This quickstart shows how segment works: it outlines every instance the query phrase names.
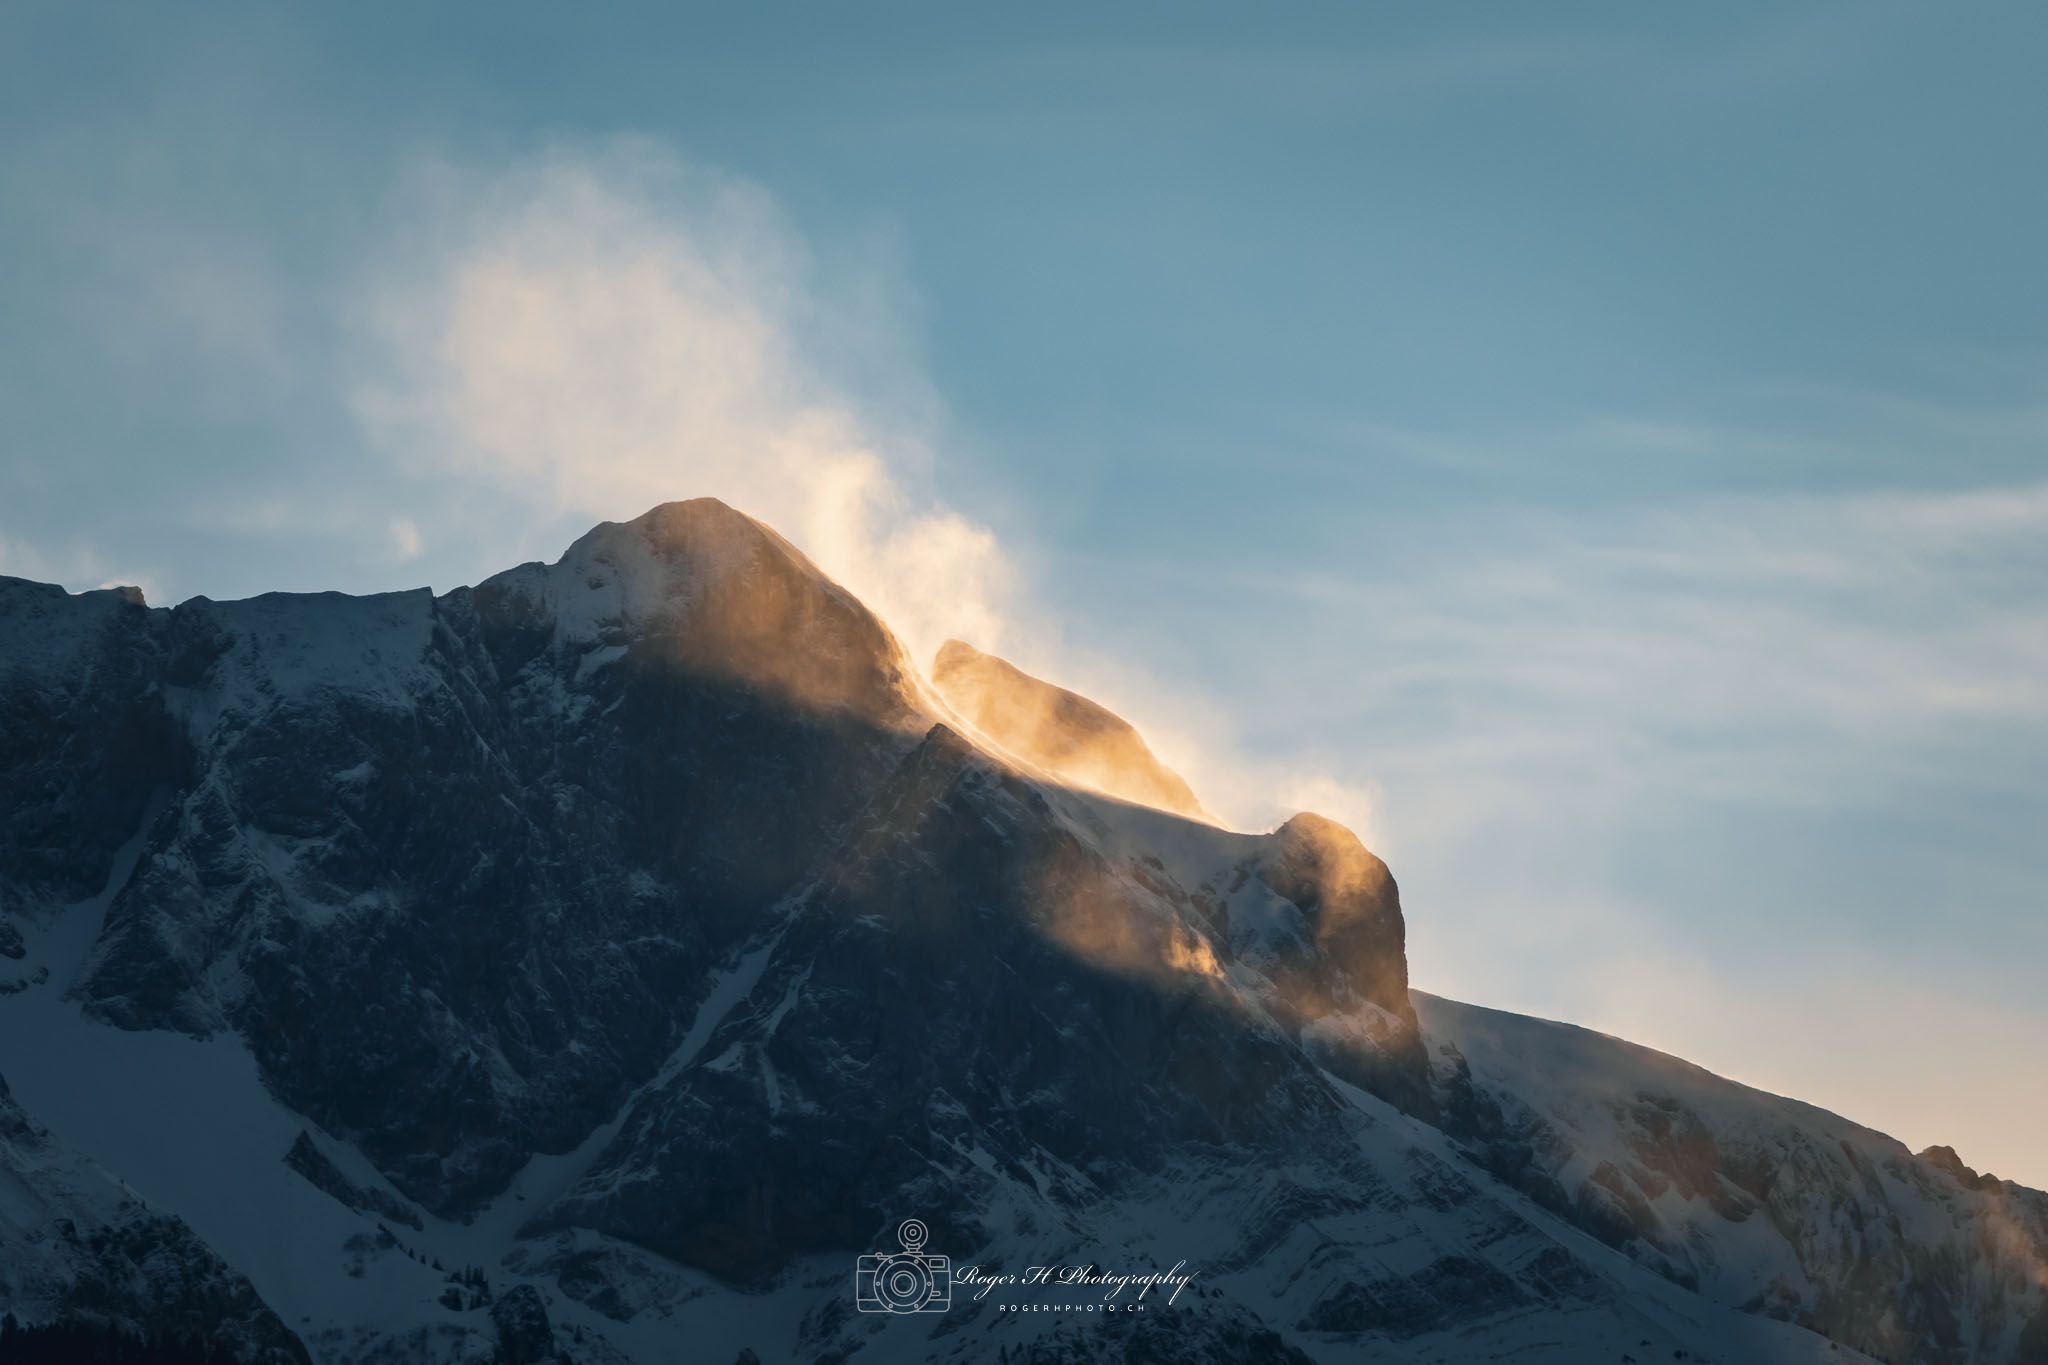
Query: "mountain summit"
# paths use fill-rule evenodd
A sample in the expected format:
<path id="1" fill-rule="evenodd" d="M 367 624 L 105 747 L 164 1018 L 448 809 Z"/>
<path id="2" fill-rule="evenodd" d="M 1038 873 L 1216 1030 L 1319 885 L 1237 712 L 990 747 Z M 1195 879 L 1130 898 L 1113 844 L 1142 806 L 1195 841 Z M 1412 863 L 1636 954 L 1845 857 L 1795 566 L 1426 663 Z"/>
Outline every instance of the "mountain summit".
<path id="1" fill-rule="evenodd" d="M 598 668 L 630 652 L 638 665 L 663 668 L 672 674 L 739 685 L 801 712 L 855 714 L 882 728 L 920 728 L 927 723 L 915 695 L 914 670 L 899 643 L 876 617 L 773 530 L 714 498 L 666 503 L 627 523 L 604 523 L 576 541 L 556 565 L 527 564 L 487 579 L 473 592 L 476 609 L 503 630 L 547 631 L 546 646 L 558 650 L 581 649 L 583 666 Z"/>
<path id="2" fill-rule="evenodd" d="M 1265 835 L 1218 829 L 1124 720 L 962 644 L 941 654 L 936 705 L 886 626 L 770 529 L 701 499 L 592 529 L 562 556 L 445 593 L 287 594 L 176 606 L 0 579 L 0 1305 L 48 1341 L 198 1330 L 226 1358 L 330 1363 L 780 1361 L 1287 1362 L 1479 1360 L 2048 1361 L 2048 1197 L 1610 1038 L 1412 994 L 1396 879 L 1349 830 L 1306 814 Z M 929 1312 L 876 1311 L 873 1263 L 913 1217 L 959 1277 Z M 1104 1313 L 1105 1291 L 1000 1283 L 1034 1265 L 1193 1276 L 1135 1313 Z"/>

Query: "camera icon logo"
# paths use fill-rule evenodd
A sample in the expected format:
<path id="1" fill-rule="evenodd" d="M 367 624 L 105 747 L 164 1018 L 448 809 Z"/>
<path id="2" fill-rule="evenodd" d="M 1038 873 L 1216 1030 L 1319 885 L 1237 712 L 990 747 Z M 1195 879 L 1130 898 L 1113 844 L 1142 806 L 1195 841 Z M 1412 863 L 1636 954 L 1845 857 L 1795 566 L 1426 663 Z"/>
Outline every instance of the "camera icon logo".
<path id="1" fill-rule="evenodd" d="M 859 1312 L 904 1314 L 947 1312 L 951 1305 L 950 1258 L 922 1253 L 929 1234 L 923 1222 L 911 1218 L 901 1224 L 896 1232 L 903 1249 L 900 1253 L 860 1255 L 856 1262 L 856 1299 Z"/>

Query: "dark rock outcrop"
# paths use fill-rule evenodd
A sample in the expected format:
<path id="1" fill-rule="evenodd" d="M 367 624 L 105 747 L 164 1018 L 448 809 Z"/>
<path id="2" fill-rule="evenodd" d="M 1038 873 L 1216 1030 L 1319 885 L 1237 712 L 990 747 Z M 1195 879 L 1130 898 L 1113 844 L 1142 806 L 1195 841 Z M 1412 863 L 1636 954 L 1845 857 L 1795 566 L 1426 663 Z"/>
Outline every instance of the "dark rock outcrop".
<path id="1" fill-rule="evenodd" d="M 542 1362 L 560 1358 L 555 1349 L 553 1329 L 539 1292 L 529 1284 L 516 1285 L 493 1303 L 490 1312 L 498 1343 L 496 1365 L 538 1365 Z"/>
<path id="2" fill-rule="evenodd" d="M 0 576 L 0 813 L 0 911 L 40 919 L 104 886 L 118 849 L 132 837 L 154 792 L 190 778 L 191 749 L 166 705 L 168 633 L 161 632 L 167 613 L 149 611 L 133 589 L 100 590 L 71 596 L 54 586 Z"/>

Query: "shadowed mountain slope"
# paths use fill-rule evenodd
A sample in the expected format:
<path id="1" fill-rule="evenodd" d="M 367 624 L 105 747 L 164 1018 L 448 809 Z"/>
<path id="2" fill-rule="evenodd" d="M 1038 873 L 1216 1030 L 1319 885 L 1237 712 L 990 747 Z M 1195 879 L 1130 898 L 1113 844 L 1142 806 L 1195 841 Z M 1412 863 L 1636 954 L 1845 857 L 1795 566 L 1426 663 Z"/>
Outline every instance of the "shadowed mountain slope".
<path id="1" fill-rule="evenodd" d="M 712 500 L 671 504 L 582 536 L 556 563 L 521 565 L 469 589 L 148 607 L 136 593 L 78 594 L 0 578 L 0 1061 L 28 1112 L 186 1217 L 324 1361 L 1616 1359 L 1644 1349 L 1732 1360 L 1851 1359 L 1815 1333 L 1890 1313 L 1893 1326 L 1854 1338 L 1880 1359 L 1956 1362 L 2022 1354 L 2041 1318 L 2022 1254 L 2048 1240 L 2006 1206 L 1948 1199 L 1953 1173 L 1771 1204 L 1692 1140 L 1688 1122 L 1442 1027 L 1431 1053 L 1409 989 L 1402 904 L 1392 875 L 1347 829 L 1306 813 L 1267 835 L 1225 831 L 1121 719 L 962 646 L 942 654 L 937 708 L 886 626 L 766 527 Z M 908 1215 L 958 1267 L 1088 1263 L 1198 1270 L 1197 1288 L 1145 1318 L 1087 1325 L 1006 1314 L 995 1297 L 912 1318 L 860 1311 L 853 1261 Z M 1892 1257 L 1803 1227 L 1899 1225 Z M 1796 1304 L 1750 1272 L 1793 1255 Z M 1942 1206 L 1958 1232 L 1939 1254 L 1913 1254 Z M 1822 1118 L 1786 1113 L 1813 1152 L 1837 1140 Z M 0 1304 L 64 1310 L 21 1297 L 0 1244 Z"/>

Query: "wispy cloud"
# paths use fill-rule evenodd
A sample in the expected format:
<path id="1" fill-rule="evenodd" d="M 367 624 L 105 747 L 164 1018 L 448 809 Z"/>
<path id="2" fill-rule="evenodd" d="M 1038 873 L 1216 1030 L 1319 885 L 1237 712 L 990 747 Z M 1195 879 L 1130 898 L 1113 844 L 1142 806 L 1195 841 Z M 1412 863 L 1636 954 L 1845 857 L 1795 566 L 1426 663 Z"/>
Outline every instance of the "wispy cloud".
<path id="1" fill-rule="evenodd" d="M 1426 702 L 1485 726 L 1506 753 L 1523 747 L 1505 730 L 1536 725 L 1547 740 L 1576 731 L 1591 744 L 1626 744 L 1631 734 L 1715 734 L 1722 746 L 1694 757 L 1706 772 L 1757 742 L 1781 756 L 1790 730 L 1818 739 L 1880 737 L 1893 746 L 1957 718 L 2048 720 L 2048 546 L 2048 484 L 1953 492 L 1698 498 L 1652 508 L 1569 515 L 1496 510 L 1404 536 L 1397 573 L 1274 570 L 1253 583 L 1370 632 L 1375 647 L 1354 678 L 1364 708 Z"/>
<path id="2" fill-rule="evenodd" d="M 1822 1103 L 1914 1142 L 1969 1145 L 1977 1161 L 2039 1183 L 2039 1107 L 2024 1077 L 2048 1034 L 2048 1010 L 2025 1002 L 2021 962 L 2036 960 L 2038 886 L 1997 832 L 2040 811 L 2048 746 L 2048 483 L 1958 489 L 1702 498 L 1574 515 L 1507 508 L 1406 528 L 1360 568 L 1274 569 L 1248 584 L 1274 607 L 1243 648 L 1276 631 L 1293 648 L 1267 702 L 1369 764 L 1382 789 L 1383 844 L 1404 886 L 1418 983 L 1453 995 L 1569 1019 L 1668 1049 L 1751 1082 Z"/>

